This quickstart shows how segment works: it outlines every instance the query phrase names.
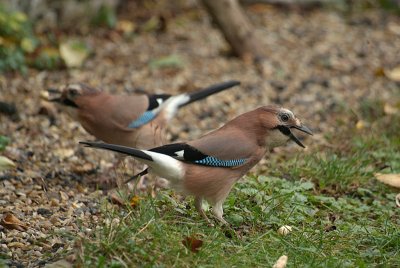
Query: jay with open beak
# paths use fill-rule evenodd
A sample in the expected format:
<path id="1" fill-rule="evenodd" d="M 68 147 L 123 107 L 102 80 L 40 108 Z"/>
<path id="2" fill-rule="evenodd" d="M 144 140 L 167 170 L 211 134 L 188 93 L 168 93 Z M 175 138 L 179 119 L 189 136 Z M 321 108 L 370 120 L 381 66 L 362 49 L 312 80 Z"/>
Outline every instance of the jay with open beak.
<path id="1" fill-rule="evenodd" d="M 186 195 L 193 195 L 195 199 L 195 206 L 198 212 L 209 222 L 207 217 L 201 206 L 203 199 L 207 200 L 213 207 L 212 212 L 215 217 L 223 223 L 227 223 L 223 218 L 223 204 L 236 181 L 244 175 L 263 158 L 266 152 L 275 147 L 283 145 L 290 140 L 295 141 L 300 147 L 305 147 L 301 141 L 294 135 L 293 130 L 296 129 L 312 136 L 311 130 L 304 125 L 290 110 L 274 106 L 264 106 L 241 115 L 230 121 L 220 128 L 190 142 L 169 144 L 148 150 L 143 150 L 110 144 L 91 142 L 80 142 L 89 147 L 105 149 L 128 155 L 146 164 L 149 168 L 139 174 L 143 175 L 148 171 L 168 180 L 172 188 Z"/>
<path id="2" fill-rule="evenodd" d="M 83 84 L 70 84 L 58 89 L 48 89 L 49 96 L 48 100 L 56 102 L 67 111 L 67 113 L 81 124 L 85 130 L 100 140 L 109 143 L 144 149 L 148 149 L 163 144 L 165 127 L 168 123 L 176 114 L 179 109 L 189 104 L 205 98 L 209 96 L 240 84 L 238 81 L 230 81 L 222 83 L 216 84 L 204 89 L 199 90 L 191 93 L 185 93 L 173 96 L 168 94 L 160 94 L 148 95 L 143 93 L 130 95 L 113 95 Z"/>

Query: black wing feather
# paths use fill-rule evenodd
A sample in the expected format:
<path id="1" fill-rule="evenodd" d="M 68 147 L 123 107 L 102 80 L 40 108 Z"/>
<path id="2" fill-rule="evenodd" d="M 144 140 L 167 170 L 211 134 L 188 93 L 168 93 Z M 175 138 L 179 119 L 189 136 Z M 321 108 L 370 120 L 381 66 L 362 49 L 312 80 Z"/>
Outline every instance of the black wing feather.
<path id="1" fill-rule="evenodd" d="M 175 143 L 173 144 L 168 144 L 160 147 L 154 148 L 149 151 L 151 151 L 168 155 L 177 159 L 190 162 L 193 162 L 197 160 L 201 160 L 207 157 L 208 156 L 204 154 L 195 148 L 185 143 Z M 178 155 L 177 152 L 182 152 L 183 150 L 183 158 Z"/>
<path id="2" fill-rule="evenodd" d="M 155 148 L 151 149 L 151 151 L 168 155 L 176 159 L 194 164 L 216 167 L 222 167 L 229 168 L 239 166 L 244 164 L 247 159 L 237 159 L 225 160 L 219 159 L 215 157 L 204 154 L 194 147 L 189 145 L 185 143 L 176 143 L 174 144 L 170 144 Z"/>
<path id="3" fill-rule="evenodd" d="M 149 111 L 155 109 L 160 106 L 160 104 L 157 100 L 157 99 L 161 99 L 162 101 L 163 102 L 172 96 L 168 94 L 155 94 L 153 95 L 148 95 L 149 107 L 148 105 L 147 111 Z"/>

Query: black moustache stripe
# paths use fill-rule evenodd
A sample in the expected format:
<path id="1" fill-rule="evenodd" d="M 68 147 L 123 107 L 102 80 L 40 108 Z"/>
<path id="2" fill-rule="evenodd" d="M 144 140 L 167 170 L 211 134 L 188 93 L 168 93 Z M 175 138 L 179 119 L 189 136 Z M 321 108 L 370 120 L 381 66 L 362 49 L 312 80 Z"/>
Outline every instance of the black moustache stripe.
<path id="1" fill-rule="evenodd" d="M 79 107 L 72 101 L 68 99 L 64 99 L 62 102 L 64 105 L 77 108 Z"/>
<path id="2" fill-rule="evenodd" d="M 280 125 L 274 128 L 277 129 L 284 135 L 289 136 L 291 135 L 291 131 L 290 128 L 285 126 Z"/>

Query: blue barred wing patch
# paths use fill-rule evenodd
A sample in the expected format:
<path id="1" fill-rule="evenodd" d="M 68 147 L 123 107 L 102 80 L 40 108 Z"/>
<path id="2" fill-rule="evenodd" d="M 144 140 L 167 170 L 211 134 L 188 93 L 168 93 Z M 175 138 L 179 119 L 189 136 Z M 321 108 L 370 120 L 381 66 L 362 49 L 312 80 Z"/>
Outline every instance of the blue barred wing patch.
<path id="1" fill-rule="evenodd" d="M 234 167 L 242 165 L 246 160 L 247 159 L 239 159 L 227 160 L 223 160 L 210 156 L 208 156 L 200 160 L 195 160 L 194 162 L 198 164 L 203 165 L 217 167 Z"/>
<path id="2" fill-rule="evenodd" d="M 156 113 L 155 113 L 151 110 L 144 112 L 138 119 L 132 122 L 128 125 L 128 128 L 137 128 L 141 126 L 146 124 L 151 121 L 156 117 Z"/>

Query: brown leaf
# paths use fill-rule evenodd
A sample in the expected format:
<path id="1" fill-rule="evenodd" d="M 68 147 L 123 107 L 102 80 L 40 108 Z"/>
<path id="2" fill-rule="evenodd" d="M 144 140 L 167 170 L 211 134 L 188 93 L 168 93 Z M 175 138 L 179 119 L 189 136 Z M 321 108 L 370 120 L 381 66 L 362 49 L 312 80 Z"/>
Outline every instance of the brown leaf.
<path id="1" fill-rule="evenodd" d="M 324 228 L 325 232 L 329 232 L 334 231 L 338 228 L 334 225 L 328 225 Z"/>
<path id="2" fill-rule="evenodd" d="M 118 196 L 117 195 L 116 193 L 111 193 L 109 196 L 109 201 L 113 204 L 119 205 L 121 206 L 125 205 L 124 200 Z"/>
<path id="3" fill-rule="evenodd" d="M 400 174 L 388 174 L 376 173 L 375 175 L 376 179 L 380 181 L 385 184 L 389 185 L 393 187 L 400 188 Z"/>
<path id="4" fill-rule="evenodd" d="M 1 220 L 1 225 L 8 229 L 15 229 L 21 231 L 25 231 L 27 228 L 27 226 L 21 221 L 11 213 L 6 213 L 3 217 L 2 222 Z"/>
<path id="5" fill-rule="evenodd" d="M 186 238 L 182 240 L 182 244 L 191 251 L 195 253 L 197 253 L 199 252 L 199 248 L 203 245 L 203 241 L 198 239 L 193 236 L 189 237 L 186 237 Z"/>
<path id="6" fill-rule="evenodd" d="M 72 167 L 71 170 L 75 173 L 79 174 L 79 175 L 83 174 L 87 174 L 92 172 L 96 169 L 95 168 L 91 163 L 86 163 L 82 165 L 77 165 L 76 167 Z"/>
<path id="7" fill-rule="evenodd" d="M 79 193 L 85 193 L 89 190 L 85 187 L 84 187 L 80 184 L 79 184 L 76 186 L 76 190 L 77 189 Z"/>
<path id="8" fill-rule="evenodd" d="M 381 77 L 385 76 L 385 72 L 384 68 L 380 67 L 376 69 L 374 73 L 376 77 Z"/>
<path id="9" fill-rule="evenodd" d="M 134 208 L 137 207 L 141 199 L 140 197 L 135 195 L 135 196 L 132 197 L 130 201 L 131 208 L 132 207 Z"/>

